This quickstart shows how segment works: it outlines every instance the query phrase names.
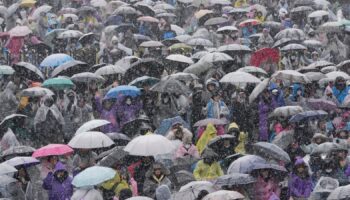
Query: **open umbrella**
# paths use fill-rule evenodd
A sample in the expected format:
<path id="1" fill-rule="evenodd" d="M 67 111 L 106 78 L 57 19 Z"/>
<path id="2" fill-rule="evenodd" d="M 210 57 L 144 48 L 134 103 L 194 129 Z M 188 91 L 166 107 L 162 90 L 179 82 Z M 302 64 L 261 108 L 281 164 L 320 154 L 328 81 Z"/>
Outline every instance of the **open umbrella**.
<path id="1" fill-rule="evenodd" d="M 213 192 L 215 191 L 213 183 L 212 183 L 208 181 L 193 181 L 181 187 L 178 193 L 175 193 L 175 199 L 190 200 L 197 198 L 198 194 L 203 190 L 210 192 L 208 193 Z"/>
<path id="2" fill-rule="evenodd" d="M 308 72 L 304 74 L 306 75 L 306 77 L 311 81 L 318 81 L 323 78 L 326 78 L 326 75 L 320 72 Z"/>
<path id="3" fill-rule="evenodd" d="M 338 180 L 333 178 L 329 177 L 322 176 L 318 181 L 314 189 L 313 193 L 319 193 L 317 194 L 326 193 L 330 193 L 335 190 L 335 189 L 339 187 L 339 183 Z"/>
<path id="4" fill-rule="evenodd" d="M 79 188 L 96 186 L 115 177 L 115 176 L 117 172 L 111 168 L 98 166 L 95 166 L 87 168 L 74 177 L 72 183 L 75 187 Z"/>
<path id="5" fill-rule="evenodd" d="M 80 149 L 88 149 L 103 148 L 108 147 L 114 144 L 114 143 L 109 137 L 104 134 L 100 132 L 95 132 L 92 131 L 88 132 L 84 132 L 76 135 L 69 141 L 68 145 L 73 148 Z"/>
<path id="6" fill-rule="evenodd" d="M 3 175 L 17 172 L 17 169 L 11 165 L 7 164 L 3 162 L 4 163 L 0 163 L 0 175 Z"/>
<path id="7" fill-rule="evenodd" d="M 278 40 L 285 38 L 286 38 L 298 41 L 302 41 L 306 39 L 305 33 L 300 29 L 292 28 L 288 28 L 281 31 L 275 35 L 275 39 Z"/>
<path id="8" fill-rule="evenodd" d="M 106 65 L 108 66 L 104 66 L 98 69 L 95 73 L 97 75 L 103 76 L 117 74 L 124 74 L 126 72 L 124 68 L 123 68 L 118 65 Z"/>
<path id="9" fill-rule="evenodd" d="M 316 147 L 315 147 L 311 153 L 311 155 L 322 154 L 327 154 L 335 150 L 339 149 L 339 144 L 332 142 L 327 142 L 320 144 Z"/>
<path id="10" fill-rule="evenodd" d="M 329 14 L 329 12 L 324 10 L 318 10 L 316 11 L 315 11 L 309 14 L 308 17 L 309 18 L 322 18 L 324 16 L 328 16 Z"/>
<path id="11" fill-rule="evenodd" d="M 19 156 L 25 156 L 30 154 L 30 155 L 36 150 L 32 147 L 28 146 L 14 146 L 2 152 L 1 156 L 4 158 L 4 157 L 8 157 L 12 156 L 10 157 Z"/>
<path id="12" fill-rule="evenodd" d="M 5 186 L 11 183 L 14 183 L 18 181 L 18 180 L 7 175 L 0 175 L 0 186 Z M 2 197 L 1 199 L 3 199 Z"/>
<path id="13" fill-rule="evenodd" d="M 16 118 L 24 118 L 28 117 L 26 115 L 18 114 L 12 114 L 7 116 L 1 121 L 0 126 L 4 125 L 5 123 L 12 120 Z"/>
<path id="14" fill-rule="evenodd" d="M 134 86 L 140 88 L 145 84 L 152 86 L 160 81 L 160 79 L 152 77 L 146 76 L 141 76 L 143 77 L 139 77 L 134 80 L 128 84 L 131 86 Z"/>
<path id="15" fill-rule="evenodd" d="M 12 75 L 15 71 L 12 67 L 5 65 L 0 65 L 0 75 Z"/>
<path id="16" fill-rule="evenodd" d="M 135 97 L 140 95 L 141 93 L 140 89 L 134 86 L 122 85 L 111 89 L 108 91 L 105 97 L 110 99 L 111 98 L 118 98 L 124 96 L 130 96 Z"/>
<path id="17" fill-rule="evenodd" d="M 184 43 L 190 40 L 191 39 L 193 38 L 189 35 L 185 34 L 183 35 L 179 35 L 174 38 L 180 41 L 180 42 Z"/>
<path id="18" fill-rule="evenodd" d="M 99 8 L 106 7 L 107 6 L 107 2 L 104 0 L 91 0 L 90 4 L 94 7 L 101 7 Z"/>
<path id="19" fill-rule="evenodd" d="M 35 9 L 32 15 L 32 16 L 34 19 L 38 19 L 39 18 L 41 13 L 45 13 L 49 12 L 52 8 L 53 7 L 48 5 L 45 5 L 41 6 Z"/>
<path id="20" fill-rule="evenodd" d="M 316 110 L 322 110 L 320 109 L 327 111 L 331 111 L 336 109 L 337 107 L 336 103 L 335 103 L 332 101 L 327 100 L 323 99 L 308 99 L 307 102 L 306 102 L 309 107 Z"/>
<path id="21" fill-rule="evenodd" d="M 322 61 L 318 61 L 314 62 L 307 66 L 308 67 L 312 68 L 310 67 L 320 68 L 318 69 L 329 66 L 334 66 L 334 63 L 328 62 L 329 61 L 320 60 Z"/>
<path id="22" fill-rule="evenodd" d="M 334 72 L 338 70 L 336 66 L 327 66 L 329 67 L 325 67 L 320 70 L 322 73 L 326 74 L 332 72 Z"/>
<path id="23" fill-rule="evenodd" d="M 220 190 L 212 193 L 210 193 L 203 198 L 203 200 L 219 200 L 217 199 L 224 200 L 230 200 L 243 199 L 244 197 L 241 193 L 234 191 L 224 190 Z"/>
<path id="24" fill-rule="evenodd" d="M 268 116 L 271 117 L 289 117 L 295 115 L 304 111 L 302 107 L 298 106 L 282 106 L 284 107 L 279 107 L 274 109 L 274 111 Z"/>
<path id="25" fill-rule="evenodd" d="M 248 66 L 241 68 L 236 71 L 239 72 L 243 72 L 251 74 L 255 76 L 259 76 L 257 77 L 264 76 L 264 77 L 268 76 L 267 72 L 263 69 L 258 67 L 252 66 Z"/>
<path id="26" fill-rule="evenodd" d="M 315 40 L 309 39 L 311 40 L 304 40 L 302 44 L 307 47 L 310 48 L 318 49 L 319 48 L 323 47 L 323 45 L 320 41 L 316 40 Z"/>
<path id="27" fill-rule="evenodd" d="M 193 126 L 196 127 L 204 127 L 208 125 L 210 123 L 214 125 L 224 125 L 228 124 L 228 121 L 222 119 L 208 118 L 206 119 L 204 119 L 196 122 Z"/>
<path id="28" fill-rule="evenodd" d="M 278 63 L 280 58 L 279 53 L 280 52 L 276 49 L 268 48 L 264 48 L 257 51 L 252 54 L 251 58 L 251 62 L 250 64 L 254 66 L 258 67 L 263 63 L 267 61 L 269 61 L 273 63 Z"/>
<path id="29" fill-rule="evenodd" d="M 123 148 L 118 147 L 114 147 L 114 148 L 105 152 L 101 153 L 98 157 L 102 159 L 99 161 L 99 165 L 102 166 L 109 167 L 113 167 L 113 166 L 117 161 L 122 162 L 124 158 L 129 154 L 123 150 Z"/>
<path id="30" fill-rule="evenodd" d="M 137 21 L 148 22 L 155 23 L 159 23 L 159 20 L 156 18 L 149 16 L 143 16 L 138 18 L 137 17 Z"/>
<path id="31" fill-rule="evenodd" d="M 5 161 L 5 163 L 14 167 L 21 166 L 29 167 L 30 166 L 35 165 L 40 163 L 40 161 L 32 157 L 16 157 L 14 158 L 13 158 L 9 160 Z"/>
<path id="32" fill-rule="evenodd" d="M 28 35 L 32 33 L 32 30 L 29 29 L 28 26 L 17 26 L 13 28 L 7 33 L 9 33 L 11 37 L 23 37 Z"/>
<path id="33" fill-rule="evenodd" d="M 7 17 L 8 14 L 7 9 L 5 6 L 0 6 L 0 16 L 1 14 L 3 18 Z"/>
<path id="34" fill-rule="evenodd" d="M 286 130 L 288 131 L 283 131 L 278 134 L 274 139 L 272 142 L 274 144 L 278 146 L 283 149 L 287 149 L 288 146 L 293 143 L 295 139 L 294 138 L 294 130 Z"/>
<path id="35" fill-rule="evenodd" d="M 58 90 L 62 90 L 72 88 L 74 85 L 74 83 L 69 79 L 61 77 L 59 77 L 55 78 L 47 79 L 42 85 L 42 87 L 55 89 Z"/>
<path id="36" fill-rule="evenodd" d="M 239 23 L 239 27 L 254 26 L 261 24 L 261 22 L 255 19 L 249 19 L 245 20 Z"/>
<path id="37" fill-rule="evenodd" d="M 244 72 L 236 71 L 237 72 L 232 72 L 225 75 L 220 81 L 222 83 L 229 83 L 235 85 L 237 85 L 249 83 L 257 83 L 257 84 L 261 82 L 258 78 L 248 73 Z"/>
<path id="38" fill-rule="evenodd" d="M 223 26 L 225 27 L 221 27 L 217 29 L 217 33 L 218 33 L 221 34 L 219 33 L 232 32 L 238 32 L 238 29 L 234 26 Z"/>
<path id="39" fill-rule="evenodd" d="M 299 44 L 296 44 L 292 43 L 294 44 L 289 44 L 281 48 L 281 51 L 302 51 L 308 49 L 304 46 Z"/>
<path id="40" fill-rule="evenodd" d="M 44 68 L 47 67 L 52 67 L 54 68 L 59 66 L 67 62 L 75 60 L 72 57 L 66 54 L 63 54 L 59 53 L 57 54 L 52 54 L 47 57 L 41 62 L 40 66 Z"/>
<path id="41" fill-rule="evenodd" d="M 258 142 L 254 144 L 253 145 L 253 149 L 260 155 L 264 157 L 271 158 L 272 158 L 279 161 L 283 161 L 288 163 L 291 162 L 289 155 L 281 148 L 274 144 L 265 142 Z"/>
<path id="42" fill-rule="evenodd" d="M 9 17 L 16 13 L 16 12 L 18 9 L 20 5 L 19 3 L 12 3 L 14 4 L 10 4 L 12 5 L 8 7 L 7 12 L 7 16 L 5 17 Z"/>
<path id="43" fill-rule="evenodd" d="M 146 42 L 142 42 L 140 45 L 140 47 L 151 48 L 156 48 L 165 46 L 160 42 L 158 41 L 144 41 Z"/>
<path id="44" fill-rule="evenodd" d="M 132 138 L 130 138 L 126 135 L 122 133 L 117 133 L 113 132 L 111 133 L 107 133 L 106 135 L 110 137 L 113 141 L 120 140 L 125 141 L 127 143 L 132 140 L 130 139 Z"/>
<path id="45" fill-rule="evenodd" d="M 63 144 L 49 144 L 38 149 L 33 152 L 32 157 L 37 158 L 39 158 L 51 156 L 56 156 L 72 154 L 75 151 L 67 145 Z"/>
<path id="46" fill-rule="evenodd" d="M 160 126 L 157 128 L 156 133 L 156 134 L 165 135 L 169 130 L 172 126 L 172 125 L 177 123 L 182 124 L 185 128 L 189 129 L 191 127 L 179 116 L 175 116 L 177 117 L 169 118 L 165 119 L 161 121 Z"/>
<path id="47" fill-rule="evenodd" d="M 347 186 L 342 186 L 337 188 L 331 192 L 327 199 L 328 200 L 345 200 L 349 198 L 350 196 L 350 185 L 345 185 Z"/>
<path id="48" fill-rule="evenodd" d="M 201 38 L 191 38 L 193 39 L 189 39 L 186 43 L 189 45 L 194 46 L 199 46 L 212 47 L 213 45 L 213 43 L 209 40 Z"/>
<path id="49" fill-rule="evenodd" d="M 62 39 L 77 38 L 81 38 L 79 37 L 83 36 L 83 33 L 79 31 L 73 30 L 67 30 L 59 34 L 57 38 Z"/>
<path id="50" fill-rule="evenodd" d="M 207 51 L 200 51 L 195 53 L 190 57 L 195 60 L 199 60 L 210 52 Z"/>
<path id="51" fill-rule="evenodd" d="M 232 53 L 230 52 L 239 53 L 249 53 L 253 51 L 248 47 L 244 45 L 236 44 L 228 44 L 230 45 L 225 45 L 218 47 L 217 51 L 218 50 L 220 52 L 225 52 Z"/>
<path id="52" fill-rule="evenodd" d="M 78 10 L 77 9 L 78 13 L 91 12 L 95 12 L 96 10 L 97 9 L 91 6 L 81 6 Z"/>
<path id="53" fill-rule="evenodd" d="M 215 18 L 211 18 L 207 20 L 204 24 L 206 26 L 210 26 L 223 24 L 228 22 L 229 21 L 225 18 L 221 17 L 213 17 Z"/>
<path id="54" fill-rule="evenodd" d="M 335 22 L 327 22 L 323 24 L 320 26 L 319 27 L 316 31 L 316 32 L 321 33 L 339 33 L 343 31 L 344 29 L 345 31 L 345 25 L 344 25 L 341 23 L 337 21 Z"/>
<path id="55" fill-rule="evenodd" d="M 199 62 L 207 63 L 224 62 L 231 61 L 233 60 L 232 57 L 227 54 L 218 52 L 212 52 L 214 53 L 209 53 L 205 56 L 201 58 Z"/>
<path id="56" fill-rule="evenodd" d="M 84 132 L 91 131 L 94 129 L 101 127 L 105 125 L 110 124 L 110 122 L 106 120 L 100 119 L 94 119 L 89 121 L 84 123 L 84 124 L 79 127 L 75 134 L 79 134 Z"/>
<path id="57" fill-rule="evenodd" d="M 265 90 L 268 86 L 270 82 L 270 80 L 271 79 L 267 78 L 265 79 L 256 86 L 252 92 L 249 97 L 249 102 L 251 103 Z"/>
<path id="58" fill-rule="evenodd" d="M 155 5 L 154 4 L 153 9 L 157 9 L 170 10 L 175 10 L 175 7 L 169 4 L 165 3 L 157 2 L 159 3 Z"/>
<path id="59" fill-rule="evenodd" d="M 75 82 L 87 83 L 92 82 L 102 83 L 106 80 L 101 76 L 90 72 L 84 72 L 76 74 L 71 77 L 71 80 Z"/>
<path id="60" fill-rule="evenodd" d="M 137 14 L 137 10 L 129 6 L 121 6 L 117 8 L 113 13 L 113 15 L 135 15 Z"/>
<path id="61" fill-rule="evenodd" d="M 126 70 L 129 69 L 132 64 L 136 62 L 141 60 L 141 59 L 135 56 L 126 56 L 116 62 L 115 65 L 120 66 L 124 69 Z"/>
<path id="62" fill-rule="evenodd" d="M 54 94 L 50 89 L 39 87 L 34 87 L 26 89 L 25 89 L 21 91 L 21 96 L 32 97 L 42 97 L 46 95 L 51 96 L 55 95 Z"/>
<path id="63" fill-rule="evenodd" d="M 162 135 L 154 134 L 148 134 L 150 135 L 139 136 L 135 138 L 131 141 L 128 144 L 124 149 L 125 151 L 130 153 L 130 155 L 147 156 L 155 156 L 157 155 L 169 153 L 173 151 L 175 147 L 174 146 L 172 142 L 163 136 Z"/>
<path id="64" fill-rule="evenodd" d="M 248 174 L 252 171 L 255 165 L 260 164 L 266 164 L 267 162 L 266 160 L 259 156 L 253 155 L 247 155 L 242 157 L 241 157 L 231 163 L 228 169 L 227 174 L 239 173 Z"/>
<path id="65" fill-rule="evenodd" d="M 291 14 L 292 13 L 296 15 L 299 13 L 304 12 L 308 12 L 313 11 L 313 8 L 308 6 L 298 6 L 300 7 L 296 7 L 291 10 Z"/>
<path id="66" fill-rule="evenodd" d="M 340 76 L 341 77 L 342 77 L 347 80 L 350 80 L 350 76 L 344 72 L 338 71 L 334 71 L 329 73 L 328 74 L 327 72 L 326 77 L 332 80 L 336 80 L 335 79 Z"/>
<path id="67" fill-rule="evenodd" d="M 195 80 L 199 80 L 199 78 L 195 75 L 191 73 L 180 72 L 173 74 L 172 74 L 167 77 L 172 78 L 180 81 L 187 82 L 191 82 Z"/>
<path id="68" fill-rule="evenodd" d="M 223 187 L 224 186 L 230 186 L 243 185 L 250 184 L 256 182 L 256 179 L 253 177 L 247 174 L 236 173 L 232 173 L 232 174 L 225 175 L 218 178 L 214 183 L 215 186 Z"/>
<path id="69" fill-rule="evenodd" d="M 166 59 L 171 61 L 183 63 L 189 64 L 193 64 L 194 63 L 192 59 L 183 55 L 179 54 L 172 54 L 168 56 L 167 55 Z"/>
<path id="70" fill-rule="evenodd" d="M 293 70 L 282 70 L 274 73 L 271 77 L 277 79 L 291 82 L 292 83 L 309 83 L 310 81 L 305 75 Z"/>
<path id="71" fill-rule="evenodd" d="M 68 76 L 72 76 L 76 74 L 77 73 L 83 72 L 85 71 L 87 67 L 87 63 L 75 60 L 71 60 L 71 61 L 66 62 L 58 66 L 58 67 L 54 69 L 51 75 L 51 77 L 56 77 L 60 75 L 63 76 L 63 75 Z"/>
<path id="72" fill-rule="evenodd" d="M 165 80 L 164 79 L 159 82 L 152 87 L 151 90 L 154 91 L 162 93 L 177 93 L 188 94 L 190 93 L 190 89 L 185 85 L 179 81 L 173 78 L 169 78 Z"/>
<path id="73" fill-rule="evenodd" d="M 68 7 L 64 7 L 60 9 L 62 10 L 59 11 L 59 13 L 66 14 L 70 13 L 74 14 L 77 13 L 77 9 L 75 8 Z"/>
<path id="74" fill-rule="evenodd" d="M 328 113 L 322 110 L 315 110 L 313 111 L 307 111 L 299 113 L 293 116 L 289 121 L 289 123 L 294 123 L 302 121 L 310 120 L 315 119 L 320 119 L 324 118 L 328 116 Z"/>
<path id="75" fill-rule="evenodd" d="M 274 170 L 276 172 L 281 172 L 285 173 L 287 172 L 286 168 L 282 166 L 277 164 L 263 163 L 258 163 L 253 167 L 253 171 L 256 170 L 267 169 Z"/>

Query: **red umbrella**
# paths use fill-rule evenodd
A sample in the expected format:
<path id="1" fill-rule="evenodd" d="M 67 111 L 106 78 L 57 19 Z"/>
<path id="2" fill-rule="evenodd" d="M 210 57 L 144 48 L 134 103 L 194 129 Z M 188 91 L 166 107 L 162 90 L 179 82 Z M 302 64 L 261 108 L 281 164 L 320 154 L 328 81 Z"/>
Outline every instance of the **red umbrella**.
<path id="1" fill-rule="evenodd" d="M 264 48 L 255 52 L 251 57 L 251 65 L 254 66 L 258 67 L 262 65 L 261 64 L 267 61 L 269 61 L 273 63 L 278 63 L 280 58 L 279 56 L 279 52 L 277 49 L 269 48 Z"/>

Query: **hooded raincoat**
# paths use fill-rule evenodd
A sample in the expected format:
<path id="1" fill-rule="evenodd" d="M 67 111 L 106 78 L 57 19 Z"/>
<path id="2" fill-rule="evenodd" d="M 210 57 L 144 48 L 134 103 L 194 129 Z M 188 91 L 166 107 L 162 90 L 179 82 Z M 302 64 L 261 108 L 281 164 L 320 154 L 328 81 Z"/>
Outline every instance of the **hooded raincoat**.
<path id="1" fill-rule="evenodd" d="M 19 102 L 16 97 L 15 94 L 17 87 L 13 82 L 9 82 L 6 87 L 4 91 L 0 93 L 0 100 L 1 104 L 0 111 L 0 121 L 1 121 L 7 116 L 12 114 L 16 112 L 17 108 L 17 106 L 19 103 Z"/>
<path id="2" fill-rule="evenodd" d="M 213 124 L 208 124 L 205 131 L 204 132 L 198 141 L 196 145 L 197 148 L 200 154 L 202 153 L 202 152 L 205 148 L 211 139 L 215 138 L 217 135 L 217 131 Z"/>

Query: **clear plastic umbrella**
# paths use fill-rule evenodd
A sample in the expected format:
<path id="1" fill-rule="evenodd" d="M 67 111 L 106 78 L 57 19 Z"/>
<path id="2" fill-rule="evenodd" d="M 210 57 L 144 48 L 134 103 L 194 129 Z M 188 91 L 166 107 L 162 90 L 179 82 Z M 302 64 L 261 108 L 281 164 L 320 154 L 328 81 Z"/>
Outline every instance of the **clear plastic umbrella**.
<path id="1" fill-rule="evenodd" d="M 109 137 L 104 134 L 100 132 L 96 132 L 90 131 L 92 132 L 84 132 L 76 135 L 69 141 L 68 145 L 72 147 L 72 148 L 81 149 L 88 149 L 103 148 L 108 147 L 114 144 L 114 143 Z"/>
<path id="2" fill-rule="evenodd" d="M 102 67 L 98 69 L 95 73 L 97 75 L 103 76 L 108 75 L 119 74 L 123 74 L 127 71 L 121 67 L 117 65 L 109 65 Z"/>
<path id="3" fill-rule="evenodd" d="M 21 95 L 21 96 L 32 97 L 42 97 L 46 95 L 51 96 L 55 94 L 49 89 L 40 87 L 33 87 L 31 88 L 30 88 L 22 90 Z"/>
<path id="4" fill-rule="evenodd" d="M 52 8 L 53 7 L 48 5 L 44 5 L 42 6 L 41 6 L 35 9 L 35 10 L 32 15 L 32 16 L 34 19 L 38 19 L 39 18 L 41 13 L 45 13 L 49 12 Z"/>
<path id="5" fill-rule="evenodd" d="M 205 56 L 201 58 L 199 62 L 206 63 L 224 62 L 225 62 L 234 60 L 232 58 L 232 57 L 227 54 L 218 52 L 212 52 L 214 53 L 209 53 Z"/>
<path id="6" fill-rule="evenodd" d="M 194 63 L 192 59 L 183 55 L 179 54 L 172 54 L 168 56 L 167 55 L 166 59 L 169 60 L 182 63 L 192 64 Z"/>
<path id="7" fill-rule="evenodd" d="M 242 157 L 241 157 L 231 163 L 228 169 L 227 174 L 238 173 L 249 174 L 253 169 L 255 165 L 260 164 L 266 164 L 267 162 L 266 160 L 259 156 L 253 155 L 247 155 Z"/>
<path id="8" fill-rule="evenodd" d="M 175 193 L 174 195 L 175 199 L 188 200 L 192 200 L 196 198 L 200 192 L 202 190 L 206 190 L 210 193 L 215 191 L 213 183 L 206 181 L 194 181 L 185 185 L 180 188 L 179 192 Z"/>
<path id="9" fill-rule="evenodd" d="M 17 169 L 14 167 L 8 164 L 4 163 L 0 163 L 0 175 L 3 175 L 17 172 Z"/>

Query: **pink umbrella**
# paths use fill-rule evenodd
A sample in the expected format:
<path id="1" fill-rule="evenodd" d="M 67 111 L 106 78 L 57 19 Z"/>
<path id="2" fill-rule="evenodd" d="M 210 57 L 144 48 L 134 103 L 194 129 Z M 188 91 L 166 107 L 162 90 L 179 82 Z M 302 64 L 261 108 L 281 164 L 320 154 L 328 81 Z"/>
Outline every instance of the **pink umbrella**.
<path id="1" fill-rule="evenodd" d="M 13 28 L 9 31 L 10 36 L 13 37 L 23 37 L 28 35 L 33 32 L 28 28 L 30 27 L 24 26 L 17 26 Z"/>
<path id="2" fill-rule="evenodd" d="M 73 153 L 73 149 L 67 145 L 63 144 L 50 144 L 48 145 L 43 147 L 36 150 L 32 155 L 32 157 L 37 158 L 49 156 L 53 156 L 64 155 L 68 154 Z"/>

